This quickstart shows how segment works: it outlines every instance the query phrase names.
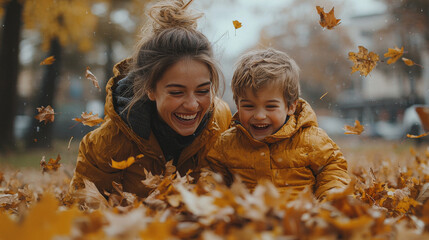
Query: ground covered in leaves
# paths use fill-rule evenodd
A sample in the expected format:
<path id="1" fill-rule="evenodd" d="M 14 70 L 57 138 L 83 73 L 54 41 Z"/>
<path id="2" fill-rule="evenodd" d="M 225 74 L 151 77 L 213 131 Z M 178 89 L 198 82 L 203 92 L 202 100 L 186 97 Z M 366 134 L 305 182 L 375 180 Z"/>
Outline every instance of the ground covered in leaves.
<path id="1" fill-rule="evenodd" d="M 279 194 L 271 183 L 262 183 L 251 193 L 238 180 L 229 188 L 222 184 L 218 176 L 205 173 L 198 183 L 190 185 L 191 177 L 178 175 L 171 165 L 162 176 L 154 176 L 147 172 L 148 178 L 141 183 L 153 188 L 152 194 L 145 200 L 123 191 L 120 184 L 114 184 L 115 192 L 107 193 L 108 199 L 104 198 L 91 182 L 86 182 L 86 190 L 72 196 L 68 195 L 68 188 L 74 165 L 60 165 L 62 160 L 56 156 L 46 157 L 40 169 L 12 168 L 1 168 L 0 173 L 0 239 L 196 239 L 399 239 L 416 239 L 429 238 L 429 189 L 429 151 L 424 144 L 417 147 L 404 147 L 402 143 L 394 144 L 380 144 L 373 142 L 371 148 L 347 147 L 343 150 L 349 163 L 349 170 L 353 180 L 348 189 L 343 192 L 333 192 L 322 203 L 315 200 L 310 191 L 304 191 L 296 200 L 290 200 L 288 194 Z"/>

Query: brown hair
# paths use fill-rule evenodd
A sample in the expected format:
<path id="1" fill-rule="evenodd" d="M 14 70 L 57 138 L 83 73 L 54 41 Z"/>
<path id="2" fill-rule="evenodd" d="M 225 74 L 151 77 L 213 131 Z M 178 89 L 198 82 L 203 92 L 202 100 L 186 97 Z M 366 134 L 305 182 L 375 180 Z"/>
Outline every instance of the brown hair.
<path id="1" fill-rule="evenodd" d="M 257 50 L 251 51 L 243 55 L 236 64 L 236 69 L 233 76 L 231 84 L 234 100 L 238 104 L 238 98 L 244 96 L 247 89 L 251 88 L 255 94 L 259 89 L 268 85 L 273 85 L 283 89 L 283 95 L 288 106 L 298 99 L 300 94 L 299 73 L 299 68 L 295 61 L 285 53 L 271 48 L 263 50 Z"/>
<path id="2" fill-rule="evenodd" d="M 131 66 L 130 75 L 134 77 L 133 88 L 134 96 L 124 111 L 129 110 L 141 99 L 147 99 L 147 93 L 154 90 L 158 81 L 162 78 L 164 72 L 170 67 L 181 60 L 186 58 L 202 62 L 207 65 L 211 76 L 211 81 L 212 97 L 218 93 L 219 83 L 222 76 L 214 59 L 211 44 L 207 38 L 200 32 L 196 30 L 197 24 L 197 20 L 203 15 L 194 13 L 187 9 L 189 4 L 192 0 L 185 4 L 183 0 L 173 0 L 169 1 L 162 1 L 151 7 L 148 14 L 152 21 L 142 29 L 143 36 L 138 44 L 136 53 L 133 57 Z"/>

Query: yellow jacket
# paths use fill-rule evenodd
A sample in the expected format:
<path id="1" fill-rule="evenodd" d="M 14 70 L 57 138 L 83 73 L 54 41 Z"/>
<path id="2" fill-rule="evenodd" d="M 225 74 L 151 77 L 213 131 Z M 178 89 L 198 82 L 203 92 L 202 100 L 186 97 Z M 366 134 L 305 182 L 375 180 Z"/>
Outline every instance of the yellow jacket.
<path id="1" fill-rule="evenodd" d="M 71 191 L 78 189 L 84 188 L 83 178 L 86 178 L 95 184 L 102 194 L 105 190 L 111 193 L 112 189 L 112 181 L 121 183 L 124 191 L 134 193 L 141 197 L 146 197 L 150 190 L 143 185 L 141 181 L 145 179 L 144 168 L 154 174 L 162 174 L 165 170 L 166 161 L 162 151 L 152 131 L 148 140 L 137 135 L 121 118 L 115 111 L 113 103 L 113 89 L 118 81 L 125 77 L 128 71 L 129 65 L 129 61 L 125 60 L 114 66 L 114 76 L 108 82 L 106 87 L 105 122 L 98 128 L 87 134 L 82 140 L 80 144 L 76 167 L 71 184 Z M 223 101 L 217 98 L 214 102 L 214 110 L 204 130 L 196 138 L 192 143 L 183 150 L 178 160 L 177 169 L 183 177 L 189 169 L 193 169 L 195 178 L 199 176 L 199 170 L 205 159 L 208 149 L 215 141 L 219 137 L 220 133 L 227 129 L 231 120 L 231 113 L 227 104 Z M 129 167 L 123 170 L 115 169 L 111 167 L 111 160 L 120 161 L 126 160 L 129 156 L 136 156 L 143 153 L 144 158 L 138 159 Z"/>
<path id="2" fill-rule="evenodd" d="M 255 140 L 245 128 L 239 123 L 234 124 L 239 118 L 237 113 L 233 116 L 233 127 L 223 133 L 214 146 L 208 153 L 208 163 L 213 170 L 222 174 L 227 184 L 231 184 L 234 175 L 238 175 L 249 189 L 253 189 L 260 180 L 270 180 L 282 193 L 290 189 L 293 196 L 306 187 L 311 187 L 316 197 L 321 198 L 325 196 L 327 190 L 334 188 L 343 188 L 350 180 L 347 170 L 347 163 L 338 147 L 318 125 L 315 114 L 310 105 L 304 99 L 299 99 L 295 114 L 275 133 L 259 141 Z"/>

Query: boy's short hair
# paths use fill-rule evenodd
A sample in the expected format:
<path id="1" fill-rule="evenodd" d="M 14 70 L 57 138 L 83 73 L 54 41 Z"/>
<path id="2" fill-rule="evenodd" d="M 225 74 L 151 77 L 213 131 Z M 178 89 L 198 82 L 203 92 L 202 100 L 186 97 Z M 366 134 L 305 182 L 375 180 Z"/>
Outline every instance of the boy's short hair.
<path id="1" fill-rule="evenodd" d="M 231 86 L 235 103 L 238 104 L 238 98 L 244 96 L 247 89 L 251 88 L 256 93 L 258 89 L 271 85 L 277 86 L 282 89 L 284 98 L 288 106 L 298 99 L 300 94 L 299 73 L 299 68 L 295 61 L 285 53 L 271 48 L 267 49 L 250 51 L 242 56 L 237 63 L 237 66 L 232 79 Z"/>

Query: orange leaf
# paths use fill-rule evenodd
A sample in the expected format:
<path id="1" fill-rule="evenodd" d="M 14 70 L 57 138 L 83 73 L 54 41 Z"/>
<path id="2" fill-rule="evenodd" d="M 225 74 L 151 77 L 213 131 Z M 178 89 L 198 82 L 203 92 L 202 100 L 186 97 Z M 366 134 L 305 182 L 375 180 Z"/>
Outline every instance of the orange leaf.
<path id="1" fill-rule="evenodd" d="M 428 135 L 429 135 L 429 132 L 425 133 L 424 133 L 420 135 L 415 135 L 407 134 L 406 136 L 409 138 L 419 138 L 424 137 Z"/>
<path id="2" fill-rule="evenodd" d="M 353 61 L 354 65 L 352 69 L 351 75 L 352 74 L 357 71 L 360 71 L 360 74 L 366 76 L 369 74 L 376 65 L 379 60 L 379 56 L 375 53 L 373 52 L 369 52 L 369 54 L 366 48 L 362 46 L 358 46 L 359 50 L 360 51 L 356 53 L 352 52 L 349 52 L 349 59 Z"/>
<path id="3" fill-rule="evenodd" d="M 345 132 L 346 130 L 345 134 L 354 134 L 359 135 L 364 131 L 364 127 L 362 126 L 358 120 L 355 120 L 355 124 L 352 128 L 352 126 L 345 125 L 344 128 Z"/>
<path id="4" fill-rule="evenodd" d="M 396 48 L 388 48 L 388 52 L 384 54 L 385 59 L 386 58 L 391 58 L 389 59 L 388 59 L 387 64 L 391 64 L 394 63 L 403 55 L 404 49 L 402 46 L 400 50 L 398 47 L 394 47 Z"/>
<path id="5" fill-rule="evenodd" d="M 58 162 L 62 159 L 61 158 L 59 154 L 58 155 L 56 159 L 50 158 L 48 162 L 46 164 L 45 157 L 46 156 L 43 156 L 41 161 L 40 164 L 42 168 L 42 171 L 43 173 L 49 171 L 54 171 L 58 170 L 58 168 L 62 165 Z"/>
<path id="6" fill-rule="evenodd" d="M 92 112 L 88 113 L 85 112 L 81 114 L 81 118 L 73 118 L 72 120 L 80 122 L 84 124 L 85 125 L 92 127 L 99 124 L 100 123 L 104 121 L 105 120 L 100 118 L 99 119 L 98 114 L 93 115 Z"/>
<path id="7" fill-rule="evenodd" d="M 53 122 L 54 120 L 55 115 L 54 110 L 49 104 L 47 107 L 40 106 L 42 107 L 38 108 L 37 109 L 39 113 L 39 114 L 34 117 L 40 122 L 44 121 L 45 124 L 49 122 Z"/>
<path id="8" fill-rule="evenodd" d="M 411 60 L 406 58 L 402 58 L 403 61 L 406 65 L 411 66 L 416 65 L 422 68 L 423 68 L 423 66 L 419 64 L 418 64 Z"/>
<path id="9" fill-rule="evenodd" d="M 132 165 L 135 161 L 135 157 L 132 156 L 130 157 L 127 158 L 129 159 L 122 161 L 118 162 L 111 159 L 112 163 L 111 164 L 112 167 L 116 169 L 120 169 L 122 170 L 127 168 Z M 136 158 L 141 158 L 145 155 L 142 154 L 140 154 L 136 156 Z"/>
<path id="10" fill-rule="evenodd" d="M 85 77 L 92 82 L 95 87 L 99 89 L 100 93 L 101 91 L 101 89 L 98 83 L 98 81 L 94 74 L 90 71 L 90 67 L 88 67 L 87 66 L 86 71 Z"/>
<path id="11" fill-rule="evenodd" d="M 46 58 L 39 64 L 42 65 L 49 65 L 53 64 L 53 63 L 56 59 L 55 60 L 54 56 L 51 56 Z"/>
<path id="12" fill-rule="evenodd" d="M 241 28 L 242 27 L 242 23 L 237 20 L 234 20 L 233 23 L 235 29 Z"/>
<path id="13" fill-rule="evenodd" d="M 332 29 L 336 26 L 340 24 L 340 20 L 342 19 L 337 19 L 334 15 L 334 7 L 331 9 L 329 13 L 325 13 L 324 10 L 324 8 L 319 6 L 316 6 L 317 11 L 320 16 L 320 20 L 319 23 L 323 28 Z"/>

